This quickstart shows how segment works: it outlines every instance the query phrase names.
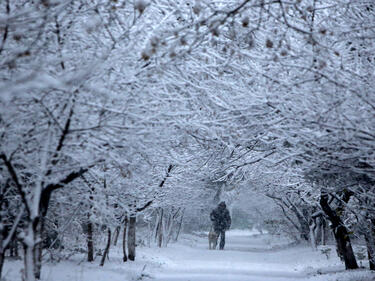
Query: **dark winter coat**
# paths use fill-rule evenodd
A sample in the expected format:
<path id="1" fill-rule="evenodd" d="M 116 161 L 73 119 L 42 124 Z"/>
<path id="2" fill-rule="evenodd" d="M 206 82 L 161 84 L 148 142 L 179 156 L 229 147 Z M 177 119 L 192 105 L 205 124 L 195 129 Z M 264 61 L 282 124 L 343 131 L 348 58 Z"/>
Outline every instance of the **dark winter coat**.
<path id="1" fill-rule="evenodd" d="M 221 231 L 227 230 L 230 228 L 231 222 L 231 218 L 228 209 L 226 208 L 226 204 L 222 201 L 218 206 L 218 207 L 213 210 L 210 215 L 210 218 L 213 223 L 214 229 L 216 232 Z"/>

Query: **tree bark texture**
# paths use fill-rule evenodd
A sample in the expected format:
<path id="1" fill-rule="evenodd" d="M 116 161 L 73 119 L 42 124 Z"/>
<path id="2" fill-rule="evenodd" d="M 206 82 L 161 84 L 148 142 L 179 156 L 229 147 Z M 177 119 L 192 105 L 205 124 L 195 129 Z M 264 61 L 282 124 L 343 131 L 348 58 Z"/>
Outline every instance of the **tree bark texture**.
<path id="1" fill-rule="evenodd" d="M 2 273 L 4 261 L 4 255 L 5 257 L 4 253 L 0 253 L 0 280 L 2 280 Z"/>
<path id="2" fill-rule="evenodd" d="M 129 260 L 133 261 L 135 260 L 136 248 L 136 216 L 135 214 L 131 214 L 129 218 L 128 240 L 128 244 L 127 242 L 128 248 L 128 256 Z"/>
<path id="3" fill-rule="evenodd" d="M 335 239 L 336 239 L 337 249 L 340 256 L 344 261 L 346 269 L 357 269 L 358 265 L 355 258 L 352 247 L 348 231 L 338 214 L 338 212 L 333 211 L 329 205 L 328 200 L 328 194 L 322 194 L 320 200 L 320 204 L 323 210 L 328 217 L 332 224 L 332 227 Z"/>
<path id="4" fill-rule="evenodd" d="M 111 243 L 111 239 L 112 233 L 111 235 L 111 230 L 108 226 L 107 233 L 107 243 L 101 260 L 100 265 L 100 266 L 104 266 L 105 261 L 109 254 L 110 247 Z"/>
<path id="5" fill-rule="evenodd" d="M 27 234 L 27 241 L 23 240 L 24 248 L 24 281 L 34 281 L 35 279 L 35 229 L 33 229 L 33 227 L 32 222 L 28 222 L 26 236 Z"/>
<path id="6" fill-rule="evenodd" d="M 94 261 L 94 252 L 93 235 L 93 225 L 91 221 L 89 220 L 87 224 L 87 247 L 88 251 L 87 252 L 87 261 L 90 262 Z"/>
<path id="7" fill-rule="evenodd" d="M 369 262 L 369 266 L 370 270 L 375 270 L 375 220 L 371 220 L 369 228 L 365 234 L 365 238 L 367 247 L 368 258 Z"/>
<path id="8" fill-rule="evenodd" d="M 182 228 L 183 219 L 184 215 L 184 211 L 182 211 L 179 222 L 177 228 L 176 234 L 174 240 L 176 242 L 178 241 L 179 235 Z"/>
<path id="9" fill-rule="evenodd" d="M 294 213 L 296 216 L 300 226 L 299 230 L 300 232 L 300 238 L 306 241 L 309 241 L 310 229 L 309 225 L 305 217 L 302 216 L 296 206 L 292 205 L 291 204 L 291 209 Z"/>
<path id="10" fill-rule="evenodd" d="M 119 233 L 120 235 L 121 227 L 119 226 L 118 225 L 115 229 L 113 236 L 113 245 L 116 246 L 118 241 Z"/>
<path id="11" fill-rule="evenodd" d="M 123 251 L 123 262 L 126 262 L 128 258 L 126 250 L 126 246 L 127 242 L 126 238 L 127 236 L 127 231 L 128 219 L 126 214 L 124 222 L 123 235 L 122 247 Z"/>
<path id="12" fill-rule="evenodd" d="M 313 250 L 317 250 L 317 241 L 315 233 L 316 224 L 314 223 L 313 223 L 309 226 L 310 228 L 310 240 L 311 246 Z"/>
<path id="13" fill-rule="evenodd" d="M 35 279 L 40 280 L 41 276 L 42 262 L 43 241 L 44 233 L 44 217 L 39 218 L 39 222 L 36 228 L 36 241 L 38 241 L 38 242 L 35 246 L 35 252 L 34 250 L 35 256 Z"/>
<path id="14" fill-rule="evenodd" d="M 163 220 L 164 214 L 163 209 L 160 209 L 160 214 L 158 223 L 157 232 L 157 241 L 159 249 L 161 246 L 162 248 L 163 238 Z"/>

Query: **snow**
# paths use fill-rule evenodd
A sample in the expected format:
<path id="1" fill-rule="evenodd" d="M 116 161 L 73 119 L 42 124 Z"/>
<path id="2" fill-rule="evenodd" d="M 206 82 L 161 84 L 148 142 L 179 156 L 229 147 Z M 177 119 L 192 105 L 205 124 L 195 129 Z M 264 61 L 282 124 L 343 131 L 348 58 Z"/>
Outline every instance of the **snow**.
<path id="1" fill-rule="evenodd" d="M 333 248 L 328 258 L 320 251 L 314 251 L 306 245 L 293 245 L 286 237 L 273 236 L 269 234 L 260 234 L 255 231 L 232 230 L 227 233 L 225 250 L 208 250 L 208 242 L 204 233 L 191 235 L 183 234 L 179 242 L 165 248 L 147 247 L 138 247 L 136 261 L 124 263 L 122 262 L 120 245 L 110 251 L 110 259 L 102 268 L 98 264 L 98 259 L 93 263 L 84 262 L 84 256 L 55 264 L 51 263 L 43 265 L 42 281 L 100 281 L 108 280 L 112 281 L 137 280 L 176 281 L 206 281 L 217 280 L 224 281 L 228 280 L 245 281 L 291 281 L 295 280 L 312 281 L 364 281 L 375 280 L 375 275 L 367 270 L 345 271 L 342 263 L 336 256 Z M 4 271 L 4 276 L 6 281 L 20 280 L 21 261 L 6 261 Z"/>
<path id="2" fill-rule="evenodd" d="M 46 281 L 103 281 L 105 280 L 116 281 L 135 280 L 141 276 L 145 264 L 152 265 L 152 263 L 143 261 L 142 260 L 124 264 L 120 258 L 120 251 L 116 251 L 110 258 L 109 262 L 102 267 L 99 266 L 99 258 L 93 263 L 84 262 L 80 260 L 63 261 L 59 263 L 52 263 L 44 264 L 42 270 L 42 276 L 41 280 Z M 8 281 L 21 280 L 20 275 L 21 269 L 23 265 L 23 261 L 9 261 L 5 263 L 4 270 L 4 280 Z"/>

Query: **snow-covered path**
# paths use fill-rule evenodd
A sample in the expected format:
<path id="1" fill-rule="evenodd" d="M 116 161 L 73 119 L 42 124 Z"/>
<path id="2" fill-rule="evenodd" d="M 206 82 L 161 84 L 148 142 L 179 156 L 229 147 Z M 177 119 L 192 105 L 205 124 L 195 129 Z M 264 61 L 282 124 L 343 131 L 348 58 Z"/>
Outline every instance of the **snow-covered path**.
<path id="1" fill-rule="evenodd" d="M 227 236 L 226 250 L 222 251 L 217 250 L 213 251 L 208 250 L 208 244 L 205 238 L 197 238 L 193 245 L 183 245 L 180 244 L 161 250 L 160 254 L 165 257 L 164 264 L 161 271 L 154 273 L 155 280 L 162 281 L 208 281 L 212 280 L 265 281 L 279 281 L 306 280 L 309 276 L 309 270 L 305 270 L 306 263 L 313 262 L 317 259 L 322 260 L 322 254 L 311 251 L 306 251 L 306 247 L 287 247 L 275 250 L 266 236 L 252 235 L 235 232 L 229 232 Z M 299 263 L 300 259 L 303 263 Z"/>
<path id="2" fill-rule="evenodd" d="M 136 261 L 123 263 L 121 246 L 111 249 L 110 258 L 103 267 L 99 267 L 99 258 L 92 263 L 85 262 L 85 256 L 76 256 L 69 260 L 58 263 L 44 263 L 42 271 L 42 281 L 135 281 L 139 280 L 166 281 L 338 281 L 375 281 L 375 275 L 367 271 L 344 271 L 344 267 L 333 250 L 328 259 L 319 251 L 312 251 L 308 245 L 288 246 L 289 241 L 284 238 L 267 235 L 260 235 L 247 231 L 230 231 L 227 236 L 226 250 L 222 251 L 216 250 L 212 251 L 208 250 L 207 238 L 193 235 L 183 235 L 178 243 L 174 243 L 165 248 L 147 247 L 138 247 Z M 5 262 L 4 271 L 4 280 L 8 281 L 21 280 L 21 273 L 23 264 L 21 260 Z"/>

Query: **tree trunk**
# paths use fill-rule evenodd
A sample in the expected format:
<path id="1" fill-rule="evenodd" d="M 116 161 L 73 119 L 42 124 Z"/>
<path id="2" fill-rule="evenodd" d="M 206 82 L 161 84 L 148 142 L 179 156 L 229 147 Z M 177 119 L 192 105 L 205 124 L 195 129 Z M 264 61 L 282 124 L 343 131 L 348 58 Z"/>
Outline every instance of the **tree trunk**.
<path id="1" fill-rule="evenodd" d="M 349 234 L 345 226 L 341 225 L 336 228 L 335 235 L 335 237 L 337 242 L 339 253 L 341 253 L 343 259 L 345 263 L 346 269 L 357 269 L 358 267 L 355 256 L 354 255 L 349 236 Z"/>
<path id="2" fill-rule="evenodd" d="M 313 250 L 317 250 L 317 242 L 315 230 L 316 226 L 315 222 L 313 221 L 311 225 L 309 226 L 310 230 L 310 240 L 311 246 Z"/>
<path id="3" fill-rule="evenodd" d="M 183 219 L 184 213 L 184 209 L 181 214 L 180 220 L 178 224 L 178 226 L 174 240 L 176 242 L 178 241 L 179 235 L 182 228 Z"/>
<path id="4" fill-rule="evenodd" d="M 309 241 L 310 230 L 308 221 L 301 211 L 295 205 L 290 202 L 289 201 L 290 206 L 290 210 L 294 213 L 299 223 L 299 227 L 300 226 L 298 229 L 300 233 L 300 238 L 306 241 Z"/>
<path id="5" fill-rule="evenodd" d="M 34 247 L 25 245 L 24 248 L 24 281 L 33 281 L 35 280 L 34 269 L 34 257 L 33 248 Z"/>
<path id="6" fill-rule="evenodd" d="M 156 215 L 155 224 L 153 228 L 152 237 L 154 238 L 154 242 L 158 241 L 157 240 L 158 232 L 159 223 L 160 215 L 158 208 L 156 211 Z"/>
<path id="7" fill-rule="evenodd" d="M 371 220 L 370 225 L 366 233 L 365 232 L 365 237 L 367 248 L 368 258 L 369 262 L 369 266 L 370 270 L 375 270 L 375 226 L 375 220 Z"/>
<path id="8" fill-rule="evenodd" d="M 327 232 L 326 227 L 327 229 L 327 222 L 326 224 L 325 220 L 322 220 L 321 230 L 322 234 L 322 239 L 321 237 L 322 242 L 322 246 L 323 245 L 325 246 L 327 243 Z"/>
<path id="9" fill-rule="evenodd" d="M 14 240 L 14 255 L 15 257 L 19 257 L 18 245 L 18 241 L 15 237 Z"/>
<path id="10" fill-rule="evenodd" d="M 129 260 L 134 261 L 135 259 L 136 238 L 136 216 L 135 214 L 131 214 L 129 220 L 128 239 L 128 256 Z"/>
<path id="11" fill-rule="evenodd" d="M 101 260 L 100 265 L 100 266 L 104 266 L 105 261 L 109 254 L 109 251 L 111 243 L 111 230 L 108 226 L 107 235 L 107 243 Z"/>
<path id="12" fill-rule="evenodd" d="M 2 273 L 4 262 L 4 255 L 5 257 L 4 253 L 0 253 L 0 280 L 4 280 L 2 278 Z"/>
<path id="13" fill-rule="evenodd" d="M 9 255 L 10 257 L 14 257 L 14 251 L 12 247 L 12 244 L 10 244 L 9 251 Z M 1 279 L 1 273 L 0 275 L 0 281 Z M 1 250 L 0 253 L 1 255 Z M 6 252 L 5 250 L 4 252 Z"/>
<path id="14" fill-rule="evenodd" d="M 314 236 L 315 234 L 316 244 L 317 245 L 321 244 L 322 240 L 321 242 L 322 235 L 321 233 L 322 229 L 321 224 L 322 226 L 322 219 L 320 215 L 319 217 L 311 218 L 315 221 Z"/>
<path id="15" fill-rule="evenodd" d="M 36 280 L 40 280 L 41 276 L 42 258 L 42 244 L 40 241 L 35 247 L 34 253 L 35 257 L 35 278 Z"/>
<path id="16" fill-rule="evenodd" d="M 94 253 L 93 236 L 93 225 L 91 221 L 89 220 L 87 224 L 87 250 L 88 248 L 87 255 L 87 261 L 90 262 L 94 261 Z"/>
<path id="17" fill-rule="evenodd" d="M 367 249 L 368 258 L 369 262 L 369 266 L 370 270 L 375 270 L 375 265 L 374 261 L 375 255 L 375 251 L 374 246 L 372 242 L 373 242 L 373 238 L 372 237 L 371 238 L 369 233 L 366 233 L 365 236 L 365 238 Z"/>
<path id="18" fill-rule="evenodd" d="M 0 232 L 0 280 L 2 280 L 2 272 L 4 261 L 5 253 L 6 249 L 6 245 L 4 245 L 4 238 L 6 235 L 4 234 L 5 230 L 5 229 L 4 225 L 3 228 Z M 4 221 L 0 220 L 0 224 L 3 224 L 3 222 Z"/>
<path id="19" fill-rule="evenodd" d="M 116 246 L 118 241 L 118 238 L 120 233 L 121 227 L 119 226 L 118 225 L 115 229 L 113 237 L 113 245 Z"/>
<path id="20" fill-rule="evenodd" d="M 16 238 L 13 238 L 11 242 L 10 243 L 9 249 L 10 253 L 10 256 L 13 257 L 18 257 L 18 243 Z M 1 281 L 1 277 L 0 275 L 0 279 Z"/>
<path id="21" fill-rule="evenodd" d="M 127 256 L 126 247 L 126 241 L 127 227 L 128 221 L 127 214 L 125 217 L 123 233 L 123 241 L 122 245 L 123 251 L 123 262 L 126 262 L 128 258 Z"/>
<path id="22" fill-rule="evenodd" d="M 157 232 L 158 242 L 158 246 L 159 248 L 162 247 L 163 237 L 163 218 L 164 216 L 163 209 L 160 210 L 160 215 L 159 219 Z"/>
<path id="23" fill-rule="evenodd" d="M 330 235 L 332 235 L 330 231 L 329 232 L 328 223 L 327 221 L 324 217 L 322 220 L 322 236 L 321 241 L 322 239 L 322 245 L 326 245 L 328 241 Z"/>
<path id="24" fill-rule="evenodd" d="M 328 194 L 322 194 L 320 200 L 320 204 L 323 210 L 328 217 L 332 224 L 333 233 L 336 240 L 337 249 L 339 255 L 344 261 L 346 269 L 357 269 L 358 267 L 353 251 L 348 231 L 347 230 L 337 212 L 333 211 L 329 205 L 328 200 Z"/>
<path id="25" fill-rule="evenodd" d="M 93 262 L 94 260 L 94 241 L 93 237 L 94 229 L 93 224 L 90 218 L 92 213 L 94 197 L 93 195 L 95 192 L 95 187 L 87 180 L 85 176 L 81 176 L 81 178 L 86 184 L 90 189 L 89 204 L 90 202 L 89 209 L 87 216 L 87 226 L 86 224 L 87 230 L 86 236 L 87 242 L 87 261 L 89 262 Z"/>
<path id="26" fill-rule="evenodd" d="M 168 223 L 166 238 L 165 247 L 169 243 L 173 235 L 173 232 L 175 229 L 176 222 L 178 218 L 178 216 L 181 212 L 181 208 L 178 208 L 174 213 L 173 211 L 173 207 L 172 210 L 169 216 Z"/>
<path id="27" fill-rule="evenodd" d="M 151 224 L 149 221 L 147 224 L 148 229 L 147 244 L 148 247 L 151 247 L 151 244 L 152 234 L 153 236 Z"/>
<path id="28" fill-rule="evenodd" d="M 165 217 L 163 228 L 164 237 L 163 246 L 166 247 L 167 247 L 168 243 L 170 239 L 170 235 L 172 230 L 173 222 L 173 220 L 172 215 L 170 210 Z"/>
<path id="29" fill-rule="evenodd" d="M 299 222 L 300 226 L 300 238 L 306 241 L 309 241 L 309 237 L 310 229 L 308 224 L 304 218 L 299 215 L 297 215 L 297 218 Z M 296 210 L 295 214 L 299 213 Z"/>
<path id="30" fill-rule="evenodd" d="M 41 276 L 42 258 L 43 243 L 44 225 L 44 217 L 41 217 L 37 226 L 36 227 L 36 241 L 38 241 L 38 242 L 35 246 L 35 252 L 34 250 L 35 258 L 35 279 L 40 280 Z"/>
<path id="31" fill-rule="evenodd" d="M 29 221 L 27 227 L 27 233 L 25 239 L 23 240 L 24 248 L 24 281 L 34 281 L 35 279 L 35 257 L 34 253 L 35 247 L 35 231 L 34 231 L 32 222 Z"/>

